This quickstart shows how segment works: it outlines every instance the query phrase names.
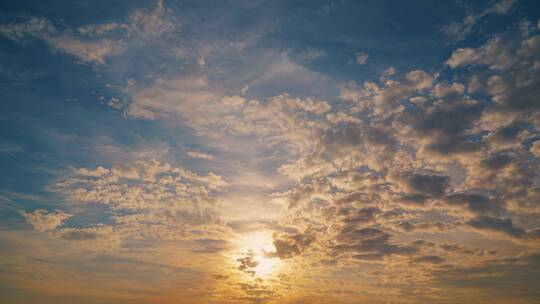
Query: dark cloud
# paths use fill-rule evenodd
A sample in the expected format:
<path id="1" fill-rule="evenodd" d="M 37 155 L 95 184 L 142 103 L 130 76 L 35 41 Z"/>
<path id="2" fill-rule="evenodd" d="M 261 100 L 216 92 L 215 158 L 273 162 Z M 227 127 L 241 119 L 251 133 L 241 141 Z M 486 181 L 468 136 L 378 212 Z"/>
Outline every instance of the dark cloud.
<path id="1" fill-rule="evenodd" d="M 411 194 L 409 195 L 404 195 L 400 196 L 397 200 L 400 204 L 403 204 L 411 206 L 425 206 L 430 200 L 431 202 L 431 196 L 427 195 L 417 194 Z"/>
<path id="2" fill-rule="evenodd" d="M 436 222 L 428 222 L 416 223 L 406 222 L 402 222 L 398 224 L 395 227 L 405 232 L 414 232 L 418 231 L 425 232 L 442 232 L 453 228 L 455 225 L 450 223 Z"/>
<path id="3" fill-rule="evenodd" d="M 451 158 L 469 154 L 479 151 L 483 145 L 481 141 L 473 140 L 468 134 L 480 117 L 485 107 L 483 103 L 470 99 L 461 99 L 461 100 L 449 102 L 438 102 L 426 107 L 418 106 L 412 107 L 403 112 L 403 114 L 396 118 L 404 130 L 410 129 L 413 131 L 407 135 L 420 141 L 423 151 L 427 157 L 446 158 Z"/>
<path id="4" fill-rule="evenodd" d="M 481 165 L 484 169 L 489 170 L 498 170 L 503 168 L 509 164 L 513 161 L 513 157 L 510 154 L 506 153 L 496 153 L 485 159 L 481 160 Z"/>
<path id="5" fill-rule="evenodd" d="M 486 141 L 495 147 L 502 147 L 513 144 L 520 143 L 524 139 L 523 136 L 526 132 L 529 127 L 525 122 L 518 121 L 502 127 L 492 132 L 486 136 Z"/>
<path id="6" fill-rule="evenodd" d="M 435 255 L 424 255 L 426 256 L 421 256 L 413 258 L 411 262 L 418 263 L 439 264 L 441 264 L 445 262 L 445 259 Z"/>
<path id="7" fill-rule="evenodd" d="M 431 274 L 434 279 L 434 284 L 441 284 L 465 289 L 472 290 L 483 297 L 496 298 L 501 299 L 502 302 L 509 302 L 519 299 L 525 299 L 524 303 L 530 302 L 535 303 L 538 298 L 537 285 L 539 276 L 537 271 L 530 271 L 533 269 L 540 269 L 540 255 L 537 253 L 530 255 L 524 255 L 516 257 L 493 259 L 478 264 L 468 265 L 457 265 L 446 267 L 442 267 L 431 270 Z M 452 297 L 452 301 L 460 300 L 460 302 L 467 302 L 467 295 L 461 295 L 457 293 Z"/>
<path id="8" fill-rule="evenodd" d="M 254 269 L 254 268 L 258 266 L 259 263 L 255 260 L 255 253 L 251 250 L 250 250 L 242 257 L 237 259 L 238 264 L 239 262 L 238 270 L 239 270 L 249 275 L 254 276 L 256 273 Z"/>
<path id="9" fill-rule="evenodd" d="M 433 156 L 437 158 L 451 158 L 455 156 L 459 156 L 468 155 L 472 154 L 481 150 L 483 146 L 483 143 L 479 141 L 474 141 L 464 136 L 458 136 L 460 137 L 440 138 L 433 142 L 426 145 L 424 149 L 425 153 L 429 156 Z"/>
<path id="10" fill-rule="evenodd" d="M 445 203 L 452 206 L 464 206 L 467 210 L 476 214 L 495 214 L 499 212 L 501 208 L 501 204 L 494 200 L 479 194 L 471 193 L 454 193 L 446 196 L 444 200 Z"/>
<path id="11" fill-rule="evenodd" d="M 275 252 L 267 252 L 266 254 L 270 257 L 278 257 L 281 259 L 287 259 L 300 254 L 306 250 L 316 239 L 311 229 L 307 229 L 304 233 L 284 234 L 275 234 L 273 242 L 275 248 Z"/>
<path id="12" fill-rule="evenodd" d="M 344 226 L 335 239 L 340 243 L 333 249 L 339 252 L 342 251 L 349 251 L 356 252 L 361 256 L 364 254 L 370 254 L 365 257 L 373 258 L 372 259 L 378 256 L 383 256 L 395 254 L 402 254 L 400 255 L 412 254 L 418 251 L 418 248 L 414 246 L 404 246 L 390 243 L 391 234 L 390 234 L 379 229 L 370 227 L 366 228 L 357 228 L 353 226 Z"/>
<path id="13" fill-rule="evenodd" d="M 481 216 L 470 220 L 465 223 L 468 226 L 478 230 L 484 231 L 488 231 L 501 233 L 515 238 L 522 239 L 526 237 L 526 231 L 520 228 L 513 225 L 512 219 L 506 218 L 498 218 L 485 216 Z"/>
<path id="14" fill-rule="evenodd" d="M 325 180 L 316 180 L 309 184 L 300 184 L 291 190 L 286 193 L 286 197 L 288 204 L 288 208 L 294 208 L 299 204 L 303 202 L 309 201 L 318 195 L 324 194 L 325 192 L 329 191 L 332 185 L 329 181 Z"/>
<path id="15" fill-rule="evenodd" d="M 371 208 L 364 208 L 360 209 L 350 208 L 342 208 L 338 210 L 338 215 L 344 216 L 343 222 L 349 224 L 362 224 L 369 223 L 375 220 L 376 215 L 382 211 L 377 208 Z"/>
<path id="16" fill-rule="evenodd" d="M 449 182 L 450 180 L 448 176 L 439 175 L 431 174 L 424 174 L 407 172 L 405 173 L 398 173 L 396 178 L 401 187 L 407 192 L 412 193 L 411 197 L 419 199 L 423 195 L 428 195 L 434 197 L 438 197 L 443 196 L 446 190 L 449 186 Z"/>
<path id="17" fill-rule="evenodd" d="M 70 230 L 72 231 L 68 231 L 61 234 L 61 238 L 66 240 L 73 241 L 85 241 L 94 240 L 98 238 L 98 234 L 94 232 L 90 231 L 78 230 Z"/>
<path id="18" fill-rule="evenodd" d="M 352 256 L 354 259 L 362 260 L 366 260 L 370 261 L 375 260 L 382 260 L 385 255 L 386 254 L 380 253 L 365 253 L 361 254 L 357 254 Z"/>

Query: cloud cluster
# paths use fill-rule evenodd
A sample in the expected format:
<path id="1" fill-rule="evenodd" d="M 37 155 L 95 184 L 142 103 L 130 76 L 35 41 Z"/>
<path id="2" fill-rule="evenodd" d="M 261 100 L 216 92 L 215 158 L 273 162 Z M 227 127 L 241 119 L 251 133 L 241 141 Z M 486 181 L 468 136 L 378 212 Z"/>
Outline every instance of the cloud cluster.
<path id="1" fill-rule="evenodd" d="M 54 52 L 60 52 L 74 57 L 84 64 L 105 65 L 108 57 L 122 53 L 133 38 L 138 37 L 146 39 L 150 39 L 174 30 L 175 26 L 166 16 L 167 11 L 164 7 L 163 1 L 160 0 L 154 10 L 150 11 L 144 9 L 133 12 L 126 23 L 116 23 L 90 24 L 74 30 L 69 29 L 63 30 L 58 29 L 50 20 L 44 18 L 32 17 L 21 23 L 8 23 L 0 25 L 0 35 L 18 42 L 27 43 L 36 40 L 43 42 Z"/>
<path id="2" fill-rule="evenodd" d="M 211 172 L 206 175 L 199 175 L 187 169 L 150 159 L 151 160 L 138 160 L 126 165 L 115 165 L 110 168 L 100 167 L 93 169 L 81 168 L 73 169 L 72 175 L 50 186 L 49 190 L 61 195 L 74 210 L 87 210 L 93 206 L 103 205 L 110 210 L 108 219 L 104 218 L 109 224 L 98 223 L 84 227 L 69 227 L 57 228 L 71 215 L 61 211 L 49 212 L 39 209 L 32 213 L 19 211 L 37 231 L 52 231 L 54 235 L 66 241 L 83 243 L 90 248 L 105 249 L 117 248 L 123 241 L 136 239 L 158 241 L 166 239 L 193 239 L 212 234 L 193 233 L 194 229 L 205 226 L 220 226 L 221 222 L 216 211 L 217 200 L 214 195 L 228 185 L 221 177 Z M 213 235 L 219 235 L 219 230 Z"/>
<path id="3" fill-rule="evenodd" d="M 304 256 L 320 258 L 320 265 L 342 266 L 369 261 L 382 265 L 378 276 L 396 284 L 406 278 L 392 276 L 393 271 L 419 266 L 418 274 L 410 277 L 419 282 L 431 281 L 433 272 L 459 264 L 479 264 L 498 254 L 496 250 L 440 242 L 438 235 L 457 237 L 466 233 L 472 239 L 502 240 L 530 248 L 538 243 L 537 223 L 533 216 L 539 209 L 537 136 L 540 129 L 537 98 L 539 54 L 537 30 L 531 28 L 526 33 L 497 35 L 478 48 L 456 49 L 443 64 L 444 73 L 453 74 L 452 81 L 441 79 L 440 73 L 416 69 L 400 75 L 393 70 L 380 77 L 379 81 L 349 82 L 340 88 L 339 97 L 345 102 L 335 106 L 326 101 L 283 94 L 258 100 L 226 94 L 205 77 L 191 76 L 158 79 L 148 86 L 132 91 L 132 101 L 124 110 L 130 117 L 153 120 L 180 120 L 208 142 L 254 141 L 275 151 L 272 164 L 277 172 L 295 181 L 294 186 L 273 193 L 273 199 L 284 202 L 284 215 L 279 222 L 264 227 L 278 232 L 273 235 L 274 252 L 267 252 L 268 257 L 300 262 Z M 249 252 L 238 260 L 240 271 L 250 274 L 258 264 Z M 206 157 L 192 152 L 191 157 Z M 498 12 L 508 8 L 492 8 Z"/>
<path id="4" fill-rule="evenodd" d="M 274 235 L 273 239 L 273 243 L 275 248 L 275 252 L 271 252 L 265 253 L 270 257 L 277 257 L 281 259 L 285 259 L 290 258 L 296 255 L 300 254 L 307 248 L 316 240 L 312 230 L 308 229 L 303 233 L 286 233 Z"/>
<path id="5" fill-rule="evenodd" d="M 282 93 L 269 97 L 248 97 L 247 91 L 263 82 L 287 82 L 288 76 L 312 85 L 319 76 L 291 61 L 288 52 L 273 53 L 260 60 L 273 63 L 255 77 L 245 77 L 245 86 L 236 94 L 205 73 L 209 49 L 199 53 L 196 71 L 148 77 L 149 82 L 130 80 L 124 91 L 129 100 L 111 99 L 111 107 L 122 110 L 126 117 L 190 129 L 201 147 L 184 153 L 196 162 L 219 166 L 228 161 L 227 169 L 201 174 L 179 165 L 148 158 L 92 168 L 76 168 L 47 188 L 62 198 L 68 213 L 57 211 L 19 212 L 41 235 L 88 250 L 111 251 L 123 249 L 137 258 L 155 259 L 155 254 L 166 260 L 174 243 L 190 254 L 183 256 L 185 265 L 200 265 L 199 253 L 221 270 L 230 239 L 257 229 L 272 233 L 272 251 L 248 251 L 232 261 L 234 275 L 244 272 L 254 281 L 235 285 L 242 297 L 238 301 L 267 301 L 276 295 L 255 275 L 264 258 L 294 265 L 288 275 L 267 281 L 273 283 L 302 285 L 306 278 L 298 268 L 314 267 L 310 278 L 324 278 L 327 267 L 334 267 L 339 276 L 369 277 L 370 292 L 380 290 L 421 297 L 435 292 L 428 282 L 456 283 L 457 272 L 464 271 L 472 282 L 496 270 L 511 276 L 510 266 L 537 265 L 536 253 L 540 238 L 540 180 L 537 172 L 540 164 L 540 29 L 529 26 L 491 37 L 479 47 L 455 49 L 437 71 L 416 68 L 401 74 L 391 67 L 378 77 L 361 83 L 350 81 L 338 87 L 338 101 Z M 162 1 L 155 10 L 137 10 L 123 23 L 90 24 L 73 31 L 62 31 L 46 19 L 32 18 L 25 22 L 0 25 L 0 35 L 24 43 L 39 39 L 52 50 L 69 54 L 86 63 L 105 65 L 108 57 L 121 51 L 137 38 L 152 41 L 175 30 Z M 246 162 L 267 174 L 281 175 L 285 183 L 264 182 L 264 193 L 256 197 L 228 179 Z M 463 22 L 447 25 L 443 31 L 458 40 L 465 38 L 483 17 L 508 13 L 515 1 L 498 1 L 479 14 L 467 16 Z M 87 219 L 82 212 L 100 208 L 100 217 Z M 356 53 L 356 63 L 362 65 L 370 58 L 366 53 Z M 349 285 L 339 292 L 357 294 Z M 500 257 L 522 252 L 515 260 Z M 252 195 L 243 206 L 237 198 Z M 245 177 L 242 185 L 259 182 Z M 65 225 L 71 216 L 78 225 Z M 249 217 L 257 212 L 264 213 L 254 220 Z M 219 275 L 222 285 L 230 277 Z M 167 248 L 161 252 L 148 244 Z M 239 52 L 247 46 L 234 45 Z M 166 262 L 178 263 L 176 256 Z M 218 287 L 207 292 L 219 294 Z M 226 224 L 223 215 L 233 219 Z M 237 193 L 224 193 L 231 188 Z"/>
<path id="6" fill-rule="evenodd" d="M 475 14 L 469 12 L 461 22 L 452 22 L 442 27 L 442 31 L 456 42 L 460 41 L 464 39 L 472 33 L 474 28 L 479 20 L 490 15 L 504 15 L 508 13 L 514 6 L 517 0 L 502 0 L 493 3 L 488 7 L 479 13 Z"/>
<path id="7" fill-rule="evenodd" d="M 540 51 L 536 46 L 537 30 L 532 29 L 519 36 L 508 34 L 497 36 L 476 49 L 457 49 L 446 62 L 447 71 L 455 75 L 454 82 L 439 80 L 439 74 L 418 70 L 358 85 L 352 81 L 341 88 L 340 97 L 350 103 L 348 109 L 330 110 L 325 117 L 310 117 L 320 123 L 321 129 L 293 162 L 282 166 L 280 172 L 298 178 L 299 182 L 288 190 L 275 194 L 287 205 L 288 224 L 301 228 L 316 227 L 315 240 L 306 246 L 319 249 L 322 261 L 333 261 L 332 265 L 354 261 L 385 261 L 386 267 L 395 269 L 417 264 L 426 271 L 417 280 L 427 280 L 432 269 L 452 266 L 468 256 L 468 263 L 481 263 L 496 253 L 488 250 L 461 248 L 435 241 L 425 241 L 426 236 L 467 234 L 480 239 L 506 240 L 533 249 L 538 243 L 535 215 L 538 211 L 538 158 L 536 154 L 537 139 L 539 135 L 537 94 L 539 77 L 536 68 Z M 309 250 L 290 239 L 275 235 L 275 241 L 284 247 L 283 259 Z M 465 72 L 461 69 L 466 66 L 471 68 Z"/>
<path id="8" fill-rule="evenodd" d="M 32 225 L 35 230 L 43 232 L 43 231 L 52 230 L 62 225 L 64 221 L 73 215 L 57 210 L 50 212 L 46 210 L 42 209 L 38 209 L 33 212 L 27 212 L 23 210 L 19 211 L 20 215 L 23 216 L 28 224 Z"/>

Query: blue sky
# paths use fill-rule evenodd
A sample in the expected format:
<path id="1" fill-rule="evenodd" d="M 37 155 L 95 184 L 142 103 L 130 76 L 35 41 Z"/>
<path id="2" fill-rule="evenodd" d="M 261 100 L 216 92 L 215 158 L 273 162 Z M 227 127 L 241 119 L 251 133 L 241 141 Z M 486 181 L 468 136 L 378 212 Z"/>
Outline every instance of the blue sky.
<path id="1" fill-rule="evenodd" d="M 376 298 L 382 303 L 492 303 L 495 293 L 502 303 L 528 303 L 537 299 L 540 192 L 538 169 L 540 154 L 540 3 L 525 0 L 471 1 L 162 1 L 3 1 L 0 5 L 0 240 L 1 299 L 13 303 L 57 303 L 58 299 L 83 303 L 370 303 Z"/>

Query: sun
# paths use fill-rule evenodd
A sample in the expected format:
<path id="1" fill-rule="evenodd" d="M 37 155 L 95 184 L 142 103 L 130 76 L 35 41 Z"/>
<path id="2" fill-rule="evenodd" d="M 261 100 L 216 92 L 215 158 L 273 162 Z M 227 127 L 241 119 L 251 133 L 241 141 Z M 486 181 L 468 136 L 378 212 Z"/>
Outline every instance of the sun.
<path id="1" fill-rule="evenodd" d="M 238 241 L 238 248 L 243 255 L 248 252 L 252 253 L 252 258 L 256 265 L 250 268 L 253 276 L 260 277 L 267 277 L 277 273 L 282 264 L 281 260 L 276 257 L 272 257 L 270 253 L 275 252 L 272 236 L 270 232 L 254 232 L 240 237 Z"/>

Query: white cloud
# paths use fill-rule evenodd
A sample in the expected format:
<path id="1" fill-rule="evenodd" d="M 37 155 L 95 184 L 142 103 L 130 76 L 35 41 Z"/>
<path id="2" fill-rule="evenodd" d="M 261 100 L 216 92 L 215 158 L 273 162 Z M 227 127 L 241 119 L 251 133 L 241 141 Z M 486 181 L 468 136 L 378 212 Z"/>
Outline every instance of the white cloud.
<path id="1" fill-rule="evenodd" d="M 147 119 L 155 119 L 159 117 L 166 117 L 172 115 L 180 116 L 192 120 L 196 120 L 201 123 L 204 123 L 203 117 L 209 114 L 212 115 L 216 112 L 228 111 L 224 107 L 219 105 L 219 97 L 209 85 L 207 79 L 200 77 L 181 77 L 172 79 L 157 79 L 152 86 L 137 93 L 125 112 L 130 116 Z"/>
<path id="2" fill-rule="evenodd" d="M 202 159 L 211 160 L 214 158 L 213 156 L 207 153 L 202 152 L 198 151 L 187 151 L 186 154 L 191 157 L 194 158 L 198 158 Z"/>
<path id="3" fill-rule="evenodd" d="M 59 210 L 49 212 L 43 209 L 38 209 L 31 213 L 21 210 L 19 212 L 26 220 L 27 223 L 33 226 L 35 230 L 43 232 L 48 230 L 52 230 L 62 225 L 64 221 L 72 216 L 71 214 L 65 213 Z"/>
<path id="4" fill-rule="evenodd" d="M 74 36 L 70 34 L 59 32 L 48 19 L 32 17 L 26 22 L 14 24 L 5 24 L 0 26 L 0 34 L 14 40 L 24 42 L 30 39 L 37 39 L 44 42 L 54 51 L 58 51 L 75 57 L 85 63 L 91 63 L 104 65 L 106 57 L 123 50 L 119 45 L 111 40 L 89 40 Z"/>
<path id="5" fill-rule="evenodd" d="M 212 191 L 226 186 L 227 184 L 222 177 L 211 172 L 204 176 L 200 176 L 193 172 L 180 167 L 176 167 L 153 160 L 139 160 L 126 165 L 115 165 L 109 169 L 101 167 L 94 169 L 80 168 L 74 171 L 74 176 L 51 186 L 50 190 L 64 194 L 68 200 L 75 202 L 98 203 L 110 205 L 114 208 L 118 209 L 147 210 L 163 208 L 168 208 L 182 210 L 186 208 L 190 209 L 197 205 L 204 206 L 209 206 L 214 202 L 210 195 Z"/>
<path id="6" fill-rule="evenodd" d="M 155 10 L 137 10 L 130 15 L 129 22 L 125 23 L 117 23 L 91 24 L 80 27 L 76 30 L 68 29 L 61 31 L 56 28 L 51 21 L 44 18 L 31 17 L 26 22 L 18 23 L 11 23 L 0 25 L 0 34 L 18 42 L 27 42 L 34 39 L 40 40 L 47 44 L 53 52 L 57 51 L 70 55 L 87 64 L 105 65 L 107 57 L 123 52 L 129 40 L 144 38 L 146 39 L 158 37 L 175 29 L 174 23 L 166 18 L 167 9 L 164 8 L 163 0 L 159 0 Z M 103 36 L 117 34 L 108 38 L 102 38 Z"/>
<path id="7" fill-rule="evenodd" d="M 171 31 L 175 29 L 175 24 L 169 20 L 165 18 L 168 11 L 164 6 L 164 0 L 157 0 L 157 6 L 154 10 L 150 11 L 144 10 L 137 10 L 130 16 L 128 26 L 127 24 L 128 30 L 132 33 L 140 33 L 144 37 L 148 38 L 157 37 L 163 34 Z"/>
<path id="8" fill-rule="evenodd" d="M 360 65 L 365 65 L 369 57 L 369 55 L 363 52 L 360 52 L 355 54 L 356 56 L 356 63 Z"/>
<path id="9" fill-rule="evenodd" d="M 105 65 L 106 58 L 116 53 L 121 52 L 123 48 L 111 40 L 106 39 L 99 41 L 86 41 L 70 36 L 64 35 L 62 36 L 46 38 L 47 42 L 53 50 L 62 52 L 75 57 L 85 63 L 93 63 L 103 65 Z"/>

